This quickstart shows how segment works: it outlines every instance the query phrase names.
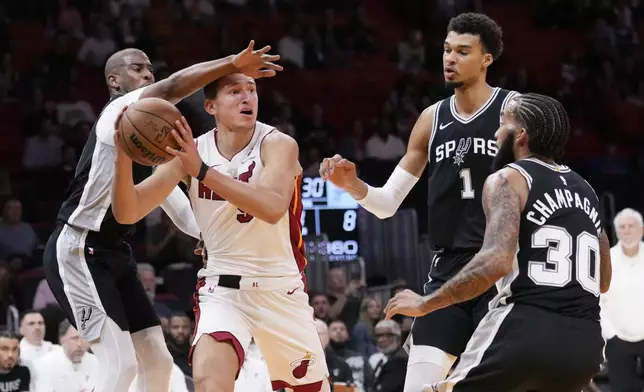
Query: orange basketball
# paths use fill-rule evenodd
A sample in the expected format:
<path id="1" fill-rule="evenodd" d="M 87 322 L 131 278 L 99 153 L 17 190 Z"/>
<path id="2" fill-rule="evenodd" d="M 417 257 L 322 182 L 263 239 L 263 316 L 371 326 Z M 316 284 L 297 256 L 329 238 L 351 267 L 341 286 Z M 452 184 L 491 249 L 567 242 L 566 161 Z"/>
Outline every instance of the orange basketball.
<path id="1" fill-rule="evenodd" d="M 175 149 L 180 149 L 170 130 L 175 129 L 175 122 L 181 118 L 182 114 L 174 105 L 167 101 L 157 98 L 144 98 L 128 106 L 121 119 L 119 128 L 121 133 L 120 139 L 126 153 L 133 161 L 146 166 L 157 166 L 169 162 L 174 156 L 166 152 L 165 147 L 169 146 Z"/>

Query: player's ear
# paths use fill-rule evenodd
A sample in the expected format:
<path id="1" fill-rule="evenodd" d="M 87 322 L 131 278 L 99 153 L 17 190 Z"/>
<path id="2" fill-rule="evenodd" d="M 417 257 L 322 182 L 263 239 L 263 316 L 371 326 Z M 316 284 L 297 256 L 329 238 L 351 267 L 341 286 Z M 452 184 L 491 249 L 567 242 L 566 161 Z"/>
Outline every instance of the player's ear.
<path id="1" fill-rule="evenodd" d="M 109 87 L 113 89 L 117 89 L 119 88 L 119 84 L 117 78 L 117 76 L 113 74 L 109 74 L 111 75 L 108 75 L 108 83 Z"/>
<path id="2" fill-rule="evenodd" d="M 484 67 L 488 67 L 493 63 L 494 59 L 491 53 L 484 53 L 483 59 L 483 63 Z"/>
<path id="3" fill-rule="evenodd" d="M 515 139 L 516 143 L 520 146 L 527 146 L 528 144 L 529 136 L 525 128 L 519 128 L 516 132 Z"/>
<path id="4" fill-rule="evenodd" d="M 204 108 L 207 113 L 214 116 L 216 113 L 215 105 L 215 101 L 212 99 L 205 99 L 204 102 Z"/>

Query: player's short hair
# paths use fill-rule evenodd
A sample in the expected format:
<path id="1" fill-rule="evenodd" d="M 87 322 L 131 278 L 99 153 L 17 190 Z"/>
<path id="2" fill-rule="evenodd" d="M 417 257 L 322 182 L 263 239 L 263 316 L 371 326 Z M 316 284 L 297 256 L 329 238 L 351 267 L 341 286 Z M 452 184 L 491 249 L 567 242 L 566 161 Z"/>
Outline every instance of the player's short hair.
<path id="1" fill-rule="evenodd" d="M 70 327 L 73 327 L 70 322 L 66 319 L 64 319 L 59 325 L 58 332 L 58 336 L 61 337 L 67 334 L 68 331 Z"/>
<path id="2" fill-rule="evenodd" d="M 517 104 L 514 113 L 518 121 L 527 132 L 529 136 L 528 147 L 531 152 L 540 156 L 548 158 L 560 158 L 563 154 L 564 150 L 564 146 L 568 139 L 570 132 L 570 124 L 568 115 L 562 104 L 554 98 L 539 94 L 530 93 L 520 95 L 514 98 Z"/>
<path id="3" fill-rule="evenodd" d="M 492 19 L 485 14 L 477 13 L 463 13 L 455 17 L 451 18 L 447 28 L 447 33 L 452 32 L 460 34 L 471 34 L 479 37 L 484 50 L 492 55 L 494 60 L 498 59 L 501 55 L 503 51 L 503 33 L 501 27 Z"/>
<path id="4" fill-rule="evenodd" d="M 42 314 L 39 310 L 33 309 L 29 309 L 21 313 L 20 320 L 21 324 L 22 322 L 27 315 L 32 314 L 38 314 L 42 316 Z"/>
<path id="5" fill-rule="evenodd" d="M 630 208 L 625 208 L 617 213 L 614 218 L 613 223 L 614 226 L 616 227 L 623 218 L 625 218 L 629 217 L 633 218 L 637 221 L 640 226 L 644 226 L 644 221 L 641 213 L 634 209 Z"/>
<path id="6" fill-rule="evenodd" d="M 20 336 L 13 332 L 9 330 L 0 330 L 0 338 L 14 339 L 20 341 Z"/>
<path id="7" fill-rule="evenodd" d="M 215 99 L 219 90 L 221 87 L 221 82 L 220 82 L 222 78 L 215 80 L 204 87 L 203 89 L 206 99 Z"/>

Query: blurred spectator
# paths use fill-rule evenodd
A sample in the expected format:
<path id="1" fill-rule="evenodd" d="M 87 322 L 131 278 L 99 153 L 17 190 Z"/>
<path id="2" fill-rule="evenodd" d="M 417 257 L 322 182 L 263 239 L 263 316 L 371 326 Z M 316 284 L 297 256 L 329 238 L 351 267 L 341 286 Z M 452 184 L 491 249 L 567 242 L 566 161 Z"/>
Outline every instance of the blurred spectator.
<path id="1" fill-rule="evenodd" d="M 78 87 L 79 86 L 73 85 L 69 87 L 69 96 L 63 101 L 58 103 L 56 107 L 57 111 L 57 117 L 58 123 L 72 127 L 73 127 L 80 122 L 93 122 L 96 118 L 96 116 L 91 105 L 87 101 L 82 99 L 79 94 Z"/>
<path id="2" fill-rule="evenodd" d="M 328 66 L 328 60 L 321 36 L 315 26 L 310 25 L 304 43 L 304 64 L 307 69 L 322 69 Z"/>
<path id="3" fill-rule="evenodd" d="M 374 370 L 374 389 L 378 392 L 398 392 L 403 390 L 405 381 L 408 357 L 406 351 L 402 348 L 401 331 L 400 327 L 394 320 L 382 320 L 375 325 L 375 334 L 379 352 L 375 353 L 369 357 L 369 364 Z"/>
<path id="4" fill-rule="evenodd" d="M 426 63 L 425 53 L 425 49 L 422 32 L 420 30 L 416 30 L 411 32 L 407 41 L 401 42 L 398 47 L 398 69 L 405 72 L 414 74 L 424 68 Z"/>
<path id="5" fill-rule="evenodd" d="M 174 363 L 181 369 L 184 374 L 192 374 L 188 359 L 191 344 L 190 340 L 192 332 L 190 319 L 184 314 L 174 314 L 169 320 L 169 335 L 167 338 L 168 348 L 174 360 Z"/>
<path id="6" fill-rule="evenodd" d="M 364 123 L 360 120 L 355 120 L 352 129 L 351 133 L 344 133 L 341 137 L 337 150 L 338 154 L 350 160 L 357 162 L 362 161 L 365 155 L 364 148 L 365 141 L 364 138 Z"/>
<path id="7" fill-rule="evenodd" d="M 107 58 L 117 50 L 117 46 L 112 37 L 112 32 L 103 24 L 102 23 L 91 27 L 92 33 L 84 41 L 77 55 L 77 59 L 84 64 L 96 67 L 103 67 Z"/>
<path id="8" fill-rule="evenodd" d="M 204 24 L 210 22 L 214 19 L 215 13 L 215 9 L 213 4 L 213 0 L 183 0 L 183 4 L 186 11 L 190 20 L 198 24 Z"/>
<path id="9" fill-rule="evenodd" d="M 19 331 L 22 338 L 20 341 L 20 357 L 21 365 L 27 366 L 30 370 L 30 374 L 35 376 L 35 370 L 34 363 L 51 351 L 59 347 L 49 342 L 44 340 L 46 330 L 44 317 L 40 312 L 33 310 L 28 310 L 23 313 Z M 31 377 L 31 391 L 35 390 L 35 377 Z"/>
<path id="10" fill-rule="evenodd" d="M 344 360 L 344 359 L 333 353 L 329 348 L 329 332 L 327 324 L 323 320 L 317 319 L 315 321 L 319 338 L 320 338 L 323 349 L 324 348 L 327 365 L 332 383 L 344 383 L 347 385 L 353 385 L 353 374 L 352 370 Z"/>
<path id="11" fill-rule="evenodd" d="M 157 288 L 157 276 L 154 267 L 147 263 L 137 263 L 138 275 L 147 294 L 150 300 L 153 303 L 155 311 L 159 317 L 169 317 L 172 315 L 172 311 L 166 303 L 160 302 L 155 300 Z"/>
<path id="12" fill-rule="evenodd" d="M 295 23 L 290 26 L 288 33 L 281 38 L 278 43 L 278 52 L 281 57 L 280 63 L 287 67 L 290 65 L 300 69 L 304 68 L 304 43 L 301 37 L 301 28 L 299 24 Z"/>
<path id="13" fill-rule="evenodd" d="M 46 279 L 42 279 L 38 285 L 34 296 L 32 308 L 36 310 L 39 310 L 46 307 L 50 304 L 57 305 L 57 302 L 50 287 L 47 282 Z"/>
<path id="14" fill-rule="evenodd" d="M 22 338 L 20 342 L 20 359 L 22 364 L 29 365 L 49 352 L 55 347 L 52 343 L 44 340 L 45 334 L 45 320 L 40 312 L 33 310 L 28 310 L 23 313 L 20 325 L 20 334 Z"/>
<path id="15" fill-rule="evenodd" d="M 101 371 L 98 366 L 98 362 L 94 354 L 88 352 L 89 344 L 80 337 L 77 330 L 65 319 L 60 325 L 59 330 L 61 349 L 52 350 L 34 363 L 35 372 L 36 388 L 35 392 L 85 392 L 92 391 L 101 377 Z"/>
<path id="16" fill-rule="evenodd" d="M 58 126 L 51 117 L 46 117 L 42 119 L 39 133 L 27 139 L 23 156 L 23 164 L 26 169 L 32 170 L 49 169 L 54 168 L 61 165 L 62 159 L 62 147 L 64 143 L 58 135 Z"/>
<path id="17" fill-rule="evenodd" d="M 19 392 L 30 392 L 30 387 L 31 377 L 29 369 L 24 366 L 18 365 L 19 355 L 19 338 L 14 334 L 7 331 L 0 333 L 0 390 L 4 391 Z"/>
<path id="18" fill-rule="evenodd" d="M 8 263 L 0 260 L 0 331 L 5 330 L 16 335 L 19 330 L 19 313 L 17 309 L 14 305 L 14 300 L 12 296 L 14 283 L 14 275 Z"/>
<path id="19" fill-rule="evenodd" d="M 332 353 L 344 359 L 352 370 L 353 378 L 358 392 L 366 392 L 370 391 L 373 384 L 373 372 L 366 357 L 348 348 L 349 340 L 349 333 L 346 324 L 338 319 L 330 323 L 328 327 L 329 335 L 329 343 Z"/>
<path id="20" fill-rule="evenodd" d="M 397 160 L 405 154 L 406 150 L 405 144 L 401 138 L 393 134 L 392 131 L 391 122 L 387 119 L 383 119 L 379 124 L 376 130 L 376 133 L 367 140 L 365 151 L 367 157 L 382 160 Z"/>
<path id="21" fill-rule="evenodd" d="M 84 29 L 82 16 L 78 9 L 70 5 L 69 4 L 68 0 L 58 0 L 58 30 L 64 33 L 66 33 L 72 36 L 76 39 L 82 39 L 84 36 Z"/>
<path id="22" fill-rule="evenodd" d="M 30 224 L 22 220 L 23 213 L 22 204 L 18 199 L 10 199 L 5 202 L 3 212 L 3 218 L 0 222 L 0 260 L 4 259 L 6 260 L 11 256 L 18 256 L 30 258 L 33 256 L 34 252 L 39 244 L 39 240 L 35 232 Z"/>
<path id="23" fill-rule="evenodd" d="M 18 73 L 14 71 L 11 54 L 8 52 L 2 54 L 2 58 L 0 64 L 0 103 L 8 98 L 12 98 L 15 97 L 15 88 L 19 80 Z"/>
<path id="24" fill-rule="evenodd" d="M 613 392 L 619 392 L 640 391 L 644 389 L 644 382 L 637 372 L 637 358 L 644 358 L 644 316 L 641 310 L 644 306 L 644 286 L 641 281 L 644 276 L 644 245 L 642 241 L 643 227 L 642 214 L 632 209 L 628 208 L 619 212 L 614 219 L 614 224 L 619 242 L 611 249 L 612 273 L 612 279 L 609 291 L 601 296 L 602 316 L 602 332 L 607 342 L 605 351 L 608 362 L 609 381 Z"/>
<path id="25" fill-rule="evenodd" d="M 359 320 L 357 324 L 355 325 L 351 334 L 351 348 L 367 358 L 378 351 L 374 343 L 374 327 L 378 321 L 382 318 L 382 305 L 380 299 L 376 297 L 368 296 L 363 299 L 361 304 Z"/>
<path id="26" fill-rule="evenodd" d="M 360 307 L 362 298 L 361 289 L 365 284 L 358 280 L 352 280 L 348 284 L 344 269 L 340 267 L 329 268 L 327 279 L 328 291 L 327 295 L 331 307 L 329 310 L 329 317 L 333 320 L 342 320 L 344 324 L 350 331 L 356 323 L 359 316 Z"/>
<path id="27" fill-rule="evenodd" d="M 269 392 L 273 391 L 270 377 L 267 366 L 259 349 L 252 339 L 251 342 L 247 350 L 245 351 L 244 362 L 239 372 L 239 374 L 234 386 L 234 391 L 237 392 L 255 391 L 260 392 Z"/>
<path id="28" fill-rule="evenodd" d="M 309 290 L 309 304 L 313 309 L 313 313 L 315 318 L 323 321 L 328 324 L 331 320 L 329 313 L 330 308 L 328 299 L 326 295 L 319 293 L 314 293 Z"/>

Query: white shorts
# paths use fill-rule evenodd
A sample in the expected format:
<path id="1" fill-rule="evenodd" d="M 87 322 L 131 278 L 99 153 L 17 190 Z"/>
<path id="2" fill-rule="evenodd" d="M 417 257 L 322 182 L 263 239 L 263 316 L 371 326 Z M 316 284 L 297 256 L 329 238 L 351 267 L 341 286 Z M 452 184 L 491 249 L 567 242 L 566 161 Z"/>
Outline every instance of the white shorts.
<path id="1" fill-rule="evenodd" d="M 245 352 L 253 337 L 265 360 L 271 379 L 273 389 L 291 388 L 295 391 L 319 391 L 323 380 L 329 376 L 324 353 L 313 318 L 313 310 L 309 305 L 304 283 L 300 277 L 270 278 L 241 278 L 240 289 L 235 289 L 218 286 L 218 277 L 210 277 L 199 280 L 197 302 L 195 308 L 196 324 L 193 348 L 203 334 L 207 334 L 219 341 L 230 341 L 238 354 L 240 367 L 243 363 Z"/>

